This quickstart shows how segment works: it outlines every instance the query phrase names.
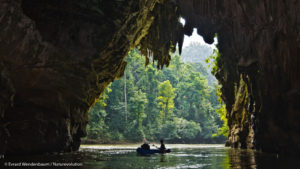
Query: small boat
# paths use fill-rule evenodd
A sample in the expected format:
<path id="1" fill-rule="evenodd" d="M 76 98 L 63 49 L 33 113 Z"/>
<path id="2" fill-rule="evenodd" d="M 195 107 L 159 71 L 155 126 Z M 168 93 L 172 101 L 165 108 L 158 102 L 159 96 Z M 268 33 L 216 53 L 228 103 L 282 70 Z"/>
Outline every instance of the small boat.
<path id="1" fill-rule="evenodd" d="M 139 147 L 136 151 L 141 155 L 149 155 L 157 153 L 161 153 L 161 154 L 165 153 L 169 153 L 172 151 L 169 149 L 164 150 L 156 149 L 151 149 L 149 150 L 143 149 Z"/>

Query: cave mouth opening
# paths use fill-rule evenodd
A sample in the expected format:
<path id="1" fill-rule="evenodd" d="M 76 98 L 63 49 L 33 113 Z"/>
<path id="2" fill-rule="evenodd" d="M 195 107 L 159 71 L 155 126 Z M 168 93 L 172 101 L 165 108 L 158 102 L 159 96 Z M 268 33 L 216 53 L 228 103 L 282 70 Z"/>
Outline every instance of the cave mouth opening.
<path id="1" fill-rule="evenodd" d="M 145 40 L 142 46 L 157 53 L 164 53 L 156 57 L 161 67 L 167 65 L 170 58 L 165 55 L 175 45 L 170 42 L 181 42 L 183 34 L 192 34 L 194 27 L 206 42 L 212 42 L 215 32 L 219 33 L 219 48 L 222 53 L 220 72 L 217 77 L 222 84 L 222 95 L 227 106 L 230 131 L 228 142 L 233 147 L 261 149 L 270 152 L 299 152 L 299 105 L 299 56 L 299 36 L 297 9 L 300 3 L 286 2 L 285 6 L 280 3 L 266 3 L 259 1 L 251 3 L 236 1 L 231 3 L 207 0 L 199 1 L 191 0 L 179 1 L 179 8 L 174 7 L 173 0 L 158 4 L 156 0 L 151 1 L 153 8 L 148 8 L 146 1 L 52 1 L 25 0 L 15 1 L 4 0 L 1 4 L 1 20 L 3 41 L 0 61 L 2 98 L 0 110 L 1 117 L 5 124 L 0 132 L 3 147 L 0 152 L 17 153 L 33 153 L 78 150 L 80 139 L 85 133 L 85 126 L 88 121 L 87 111 L 106 86 L 114 79 L 122 74 L 126 64 L 123 60 L 130 47 L 136 46 L 141 38 Z M 145 104 L 159 104 L 156 94 L 150 98 L 156 102 L 149 102 L 148 98 L 137 107 L 126 104 L 124 92 L 136 96 L 141 96 L 150 88 L 142 87 L 140 94 L 137 88 L 130 93 L 129 87 L 133 86 L 129 80 L 125 80 L 127 88 L 125 92 L 122 85 L 120 92 L 115 97 L 120 99 L 123 104 L 114 106 L 112 110 L 120 110 L 145 109 Z M 91 119 L 104 119 L 103 117 L 116 120 L 116 125 L 125 121 L 135 123 L 128 129 L 139 128 L 138 124 L 145 124 L 144 120 L 134 120 L 126 113 L 109 117 L 107 110 Z M 113 134 L 101 136 L 103 138 L 125 138 L 115 127 L 110 130 L 106 125 L 92 131 L 94 132 L 112 130 Z M 148 75 L 140 79 L 136 75 L 127 71 L 125 78 L 135 79 L 137 84 L 143 82 Z M 178 14 L 187 19 L 187 26 L 183 28 L 177 24 Z M 108 100 L 112 92 L 107 89 L 107 99 L 98 104 L 106 109 L 109 105 Z M 143 74 L 147 70 L 155 72 L 150 67 L 139 69 L 134 73 Z M 161 32 L 162 43 L 151 43 Z M 148 111 L 136 115 L 151 120 Z M 156 117 L 160 117 L 160 107 L 156 106 Z M 158 120 L 157 124 L 146 126 L 151 129 L 161 124 Z M 189 107 L 193 112 L 199 107 L 193 105 Z M 157 25 L 175 29 L 159 29 Z M 137 134 L 148 136 L 141 129 Z M 175 76 L 173 80 L 168 78 L 170 83 L 180 76 Z M 126 97 L 127 102 L 136 97 Z M 168 39 L 168 45 L 161 45 Z M 167 75 L 173 75 L 166 68 Z M 172 85 L 176 90 L 180 91 L 179 87 Z M 123 22 L 133 26 L 126 27 Z M 184 89 L 190 87 L 187 82 Z M 179 125 L 184 122 L 177 119 Z M 140 55 L 138 50 L 133 55 Z M 182 101 L 179 105 L 182 106 L 186 102 Z M 145 7 L 143 11 L 137 7 Z M 108 123 L 104 120 L 98 123 Z M 175 126 L 171 122 L 168 126 Z M 124 120 L 117 117 L 124 117 Z"/>
<path id="2" fill-rule="evenodd" d="M 157 62 L 150 59 L 150 64 L 145 67 L 145 61 L 139 49 L 131 50 L 126 58 L 127 64 L 123 77 L 113 82 L 106 88 L 101 97 L 89 111 L 89 122 L 87 126 L 87 136 L 81 140 L 83 144 L 100 143 L 134 143 L 147 140 L 153 142 L 157 142 L 163 138 L 169 143 L 225 143 L 228 129 L 225 129 L 228 122 L 224 121 L 225 113 L 225 107 L 218 97 L 217 94 L 220 87 L 212 73 L 212 68 L 217 48 L 217 36 L 212 44 L 207 44 L 197 32 L 196 27 L 190 37 L 185 34 L 182 53 L 180 57 L 178 50 L 178 45 L 176 52 L 171 55 L 171 61 L 169 66 L 159 70 L 156 64 Z M 181 18 L 180 22 L 184 25 L 185 20 Z"/>

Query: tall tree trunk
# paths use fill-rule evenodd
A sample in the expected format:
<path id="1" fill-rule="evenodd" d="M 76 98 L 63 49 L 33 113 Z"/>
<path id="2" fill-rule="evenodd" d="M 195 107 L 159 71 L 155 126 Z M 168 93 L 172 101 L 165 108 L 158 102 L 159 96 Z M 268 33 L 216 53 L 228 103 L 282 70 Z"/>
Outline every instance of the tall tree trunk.
<path id="1" fill-rule="evenodd" d="M 125 115 L 125 125 L 127 125 L 127 96 L 126 87 L 127 89 L 126 82 L 126 69 L 124 72 L 124 101 Z"/>

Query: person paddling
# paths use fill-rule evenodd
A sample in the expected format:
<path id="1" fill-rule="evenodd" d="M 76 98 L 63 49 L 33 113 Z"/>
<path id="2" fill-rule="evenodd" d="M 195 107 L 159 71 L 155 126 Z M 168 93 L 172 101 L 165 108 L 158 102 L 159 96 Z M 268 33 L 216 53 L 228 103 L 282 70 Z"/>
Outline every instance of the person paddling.
<path id="1" fill-rule="evenodd" d="M 164 152 L 165 152 L 166 148 L 164 144 L 164 140 L 162 138 L 160 141 L 161 145 L 159 149 Z"/>

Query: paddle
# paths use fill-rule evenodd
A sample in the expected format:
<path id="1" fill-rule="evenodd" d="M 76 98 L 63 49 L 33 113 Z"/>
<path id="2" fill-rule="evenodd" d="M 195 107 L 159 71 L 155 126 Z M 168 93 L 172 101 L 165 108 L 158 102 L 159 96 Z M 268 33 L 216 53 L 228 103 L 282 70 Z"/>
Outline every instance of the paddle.
<path id="1" fill-rule="evenodd" d="M 158 149 L 160 149 L 160 148 L 153 144 L 151 145 L 155 147 Z"/>

